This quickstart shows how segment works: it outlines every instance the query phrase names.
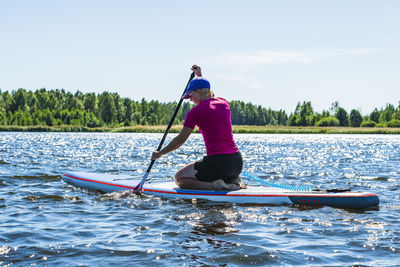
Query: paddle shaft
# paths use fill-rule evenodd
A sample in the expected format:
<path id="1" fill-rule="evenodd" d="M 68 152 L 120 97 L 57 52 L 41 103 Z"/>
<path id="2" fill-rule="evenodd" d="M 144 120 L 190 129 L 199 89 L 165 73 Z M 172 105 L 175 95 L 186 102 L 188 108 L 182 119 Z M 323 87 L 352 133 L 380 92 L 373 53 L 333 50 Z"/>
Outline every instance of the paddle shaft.
<path id="1" fill-rule="evenodd" d="M 189 84 L 194 77 L 195 76 L 194 72 L 192 72 L 185 88 L 180 99 L 171 119 L 157 149 L 157 151 L 160 151 L 168 133 L 173 123 L 178 112 L 183 101 L 183 95 L 184 95 Z M 150 172 L 155 161 L 156 160 L 151 160 L 151 162 L 147 170 L 140 183 L 136 186 L 134 190 L 137 192 L 140 192 Z"/>

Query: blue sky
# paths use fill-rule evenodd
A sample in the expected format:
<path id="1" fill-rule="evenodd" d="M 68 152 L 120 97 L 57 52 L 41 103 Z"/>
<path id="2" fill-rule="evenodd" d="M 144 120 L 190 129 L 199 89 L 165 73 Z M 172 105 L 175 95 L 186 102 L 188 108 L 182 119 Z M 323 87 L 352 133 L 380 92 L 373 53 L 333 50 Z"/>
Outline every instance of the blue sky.
<path id="1" fill-rule="evenodd" d="M 311 101 L 315 111 L 328 110 L 332 102 L 336 101 L 347 110 L 358 109 L 364 114 L 370 113 L 375 107 L 381 108 L 390 103 L 397 106 L 400 100 L 400 1 L 341 1 L 269 1 L 265 0 L 229 1 L 128 1 L 54 0 L 50 1 L 0 0 L 0 87 L 3 91 L 24 88 L 30 90 L 41 88 L 100 93 L 106 90 L 137 100 L 177 101 L 190 74 L 190 67 L 194 62 L 202 67 L 204 76 L 210 80 L 212 88 L 216 94 L 230 100 L 241 100 L 277 110 L 282 109 L 292 113 L 298 101 Z"/>

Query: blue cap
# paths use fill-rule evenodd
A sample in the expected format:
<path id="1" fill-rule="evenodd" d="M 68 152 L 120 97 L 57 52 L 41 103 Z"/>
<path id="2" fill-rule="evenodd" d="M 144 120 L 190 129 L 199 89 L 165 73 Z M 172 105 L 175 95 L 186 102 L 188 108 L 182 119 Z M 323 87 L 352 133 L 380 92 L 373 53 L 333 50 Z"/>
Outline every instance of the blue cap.
<path id="1" fill-rule="evenodd" d="M 209 81 L 203 78 L 194 78 L 189 84 L 183 97 L 181 98 L 185 99 L 189 99 L 190 97 L 188 94 L 193 91 L 200 89 L 206 88 L 210 89 L 210 85 Z"/>

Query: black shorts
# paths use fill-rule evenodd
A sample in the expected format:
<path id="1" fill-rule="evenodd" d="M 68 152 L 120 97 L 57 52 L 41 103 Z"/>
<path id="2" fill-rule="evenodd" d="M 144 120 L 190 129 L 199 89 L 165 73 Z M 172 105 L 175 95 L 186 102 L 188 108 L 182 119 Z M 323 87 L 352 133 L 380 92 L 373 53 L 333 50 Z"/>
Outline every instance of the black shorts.
<path id="1" fill-rule="evenodd" d="M 243 161 L 240 152 L 230 154 L 222 154 L 207 156 L 203 157 L 204 160 L 196 161 L 194 165 L 194 169 L 198 171 L 195 175 L 198 180 L 206 182 L 210 182 L 218 179 L 222 179 L 228 183 L 234 179 L 238 177 L 242 170 L 243 165 Z"/>

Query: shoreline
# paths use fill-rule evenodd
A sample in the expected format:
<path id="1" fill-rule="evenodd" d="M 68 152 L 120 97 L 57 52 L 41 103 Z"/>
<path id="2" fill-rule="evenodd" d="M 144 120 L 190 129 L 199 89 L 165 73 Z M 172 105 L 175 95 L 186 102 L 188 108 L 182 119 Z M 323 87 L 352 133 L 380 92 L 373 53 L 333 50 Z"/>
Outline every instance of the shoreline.
<path id="1" fill-rule="evenodd" d="M 235 125 L 233 127 L 233 133 L 237 134 L 244 133 L 252 134 L 253 133 L 258 134 L 262 133 L 267 134 L 400 134 L 400 128 L 376 127 L 355 128 L 353 127 L 328 127 L 306 126 L 302 127 L 296 126 L 257 126 Z M 136 126 L 121 127 L 109 128 L 107 127 L 91 128 L 83 126 L 62 125 L 60 126 L 0 126 L 0 132 L 94 132 L 117 133 L 163 133 L 167 127 L 166 125 L 149 126 L 144 126 L 140 125 Z M 179 133 L 182 127 L 181 125 L 173 125 L 169 132 L 172 133 Z M 194 132 L 198 132 L 197 127 Z"/>

